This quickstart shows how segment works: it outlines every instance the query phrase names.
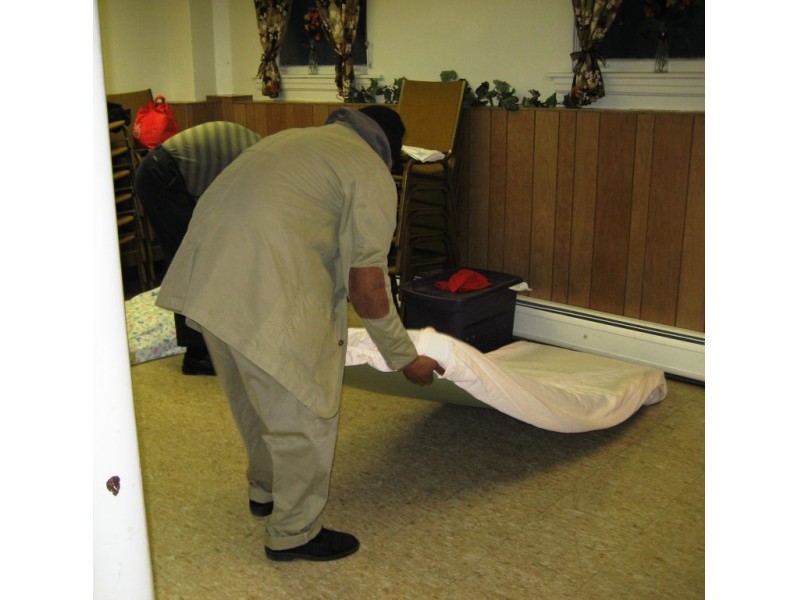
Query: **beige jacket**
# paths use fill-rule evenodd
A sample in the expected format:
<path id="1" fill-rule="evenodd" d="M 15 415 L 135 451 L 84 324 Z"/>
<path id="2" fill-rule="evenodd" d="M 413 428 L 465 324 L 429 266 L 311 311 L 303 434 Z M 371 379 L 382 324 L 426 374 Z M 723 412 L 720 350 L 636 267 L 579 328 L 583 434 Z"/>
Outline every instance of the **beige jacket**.
<path id="1" fill-rule="evenodd" d="M 328 418 L 338 411 L 347 340 L 347 286 L 350 267 L 380 266 L 386 274 L 387 255 L 396 220 L 396 187 L 384 161 L 349 124 L 335 123 L 321 127 L 288 130 L 265 138 L 242 153 L 210 186 L 197 205 L 188 232 L 163 281 L 156 304 L 182 314 L 226 342 L 280 382 L 316 414 Z M 390 313 L 386 318 L 365 322 L 365 326 L 392 369 L 402 368 L 416 357 L 416 352 L 390 301 Z M 390 295 L 388 275 L 384 276 L 386 291 Z"/>

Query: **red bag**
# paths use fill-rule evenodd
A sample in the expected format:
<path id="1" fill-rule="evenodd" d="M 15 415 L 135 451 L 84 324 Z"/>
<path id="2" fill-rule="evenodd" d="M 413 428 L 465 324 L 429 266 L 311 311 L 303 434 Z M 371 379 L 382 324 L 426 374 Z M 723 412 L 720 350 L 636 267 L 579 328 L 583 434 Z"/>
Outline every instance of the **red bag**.
<path id="1" fill-rule="evenodd" d="M 178 132 L 178 126 L 171 108 L 163 96 L 157 96 L 154 102 L 149 102 L 138 110 L 132 130 L 132 135 L 139 145 L 149 149 L 153 149 Z"/>

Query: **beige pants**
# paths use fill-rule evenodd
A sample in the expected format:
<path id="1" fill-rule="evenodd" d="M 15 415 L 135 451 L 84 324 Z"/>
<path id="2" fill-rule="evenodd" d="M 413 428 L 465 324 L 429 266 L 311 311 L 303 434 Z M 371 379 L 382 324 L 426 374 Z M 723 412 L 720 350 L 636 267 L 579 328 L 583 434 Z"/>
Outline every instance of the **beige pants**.
<path id="1" fill-rule="evenodd" d="M 205 330 L 203 334 L 219 380 L 227 397 L 235 421 L 245 444 L 248 460 L 249 498 L 257 502 L 274 502 L 273 514 L 267 518 L 265 545 L 272 549 L 282 550 L 299 546 L 314 538 L 321 529 L 320 518 L 327 501 L 338 426 L 338 413 L 330 419 L 319 418 L 271 376 L 214 335 Z"/>

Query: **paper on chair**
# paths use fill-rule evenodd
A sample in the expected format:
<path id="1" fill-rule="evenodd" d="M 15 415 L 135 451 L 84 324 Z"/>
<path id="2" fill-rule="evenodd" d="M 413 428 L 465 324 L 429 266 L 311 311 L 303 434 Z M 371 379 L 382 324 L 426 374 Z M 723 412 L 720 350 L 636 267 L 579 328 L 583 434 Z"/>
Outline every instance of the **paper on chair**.
<path id="1" fill-rule="evenodd" d="M 435 150 L 403 145 L 402 148 L 402 152 L 412 158 L 421 162 L 432 162 L 441 160 L 446 157 L 442 152 Z"/>

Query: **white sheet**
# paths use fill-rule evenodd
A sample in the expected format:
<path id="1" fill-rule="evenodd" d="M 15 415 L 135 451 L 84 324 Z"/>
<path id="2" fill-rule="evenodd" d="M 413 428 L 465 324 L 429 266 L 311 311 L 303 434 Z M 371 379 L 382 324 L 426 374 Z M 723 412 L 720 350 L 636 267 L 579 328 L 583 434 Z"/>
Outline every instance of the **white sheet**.
<path id="1" fill-rule="evenodd" d="M 436 359 L 445 369 L 444 377 L 489 406 L 529 424 L 548 430 L 569 433 L 583 432 L 612 427 L 626 420 L 642 406 L 657 403 L 666 396 L 667 388 L 664 373 L 656 369 L 599 356 L 524 341 L 516 342 L 486 354 L 459 340 L 428 328 L 408 331 L 419 352 Z M 390 371 L 364 329 L 350 328 L 346 364 L 350 366 L 367 364 L 380 371 Z"/>
<path id="2" fill-rule="evenodd" d="M 627 419 L 642 406 L 658 402 L 666 396 L 667 388 L 663 372 L 651 368 L 593 355 L 527 342 L 516 342 L 484 355 L 466 343 L 429 329 L 408 331 L 420 353 L 434 357 L 446 370 L 444 377 L 481 402 L 522 421 L 541 428 L 561 432 L 580 432 L 611 427 Z M 173 314 L 154 305 L 158 287 L 135 297 L 125 303 L 131 365 L 184 352 L 176 343 Z M 363 328 L 350 328 L 346 365 L 368 365 L 380 371 L 390 371 Z"/>

